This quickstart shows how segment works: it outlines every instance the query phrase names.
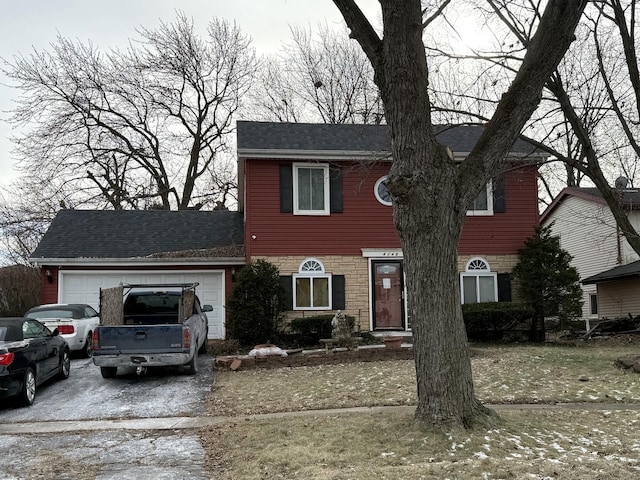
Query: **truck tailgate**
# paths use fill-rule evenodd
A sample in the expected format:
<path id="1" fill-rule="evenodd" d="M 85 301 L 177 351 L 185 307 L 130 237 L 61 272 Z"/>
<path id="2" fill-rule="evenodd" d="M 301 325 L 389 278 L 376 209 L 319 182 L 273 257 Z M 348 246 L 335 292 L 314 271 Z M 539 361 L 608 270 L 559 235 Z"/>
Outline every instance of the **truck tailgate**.
<path id="1" fill-rule="evenodd" d="M 98 327 L 96 331 L 98 338 L 98 349 L 94 350 L 94 355 L 107 355 L 137 353 L 135 354 L 156 353 L 183 352 L 183 324 L 167 324 L 165 325 L 150 325 L 112 326 Z M 190 350 L 187 346 L 186 351 Z"/>

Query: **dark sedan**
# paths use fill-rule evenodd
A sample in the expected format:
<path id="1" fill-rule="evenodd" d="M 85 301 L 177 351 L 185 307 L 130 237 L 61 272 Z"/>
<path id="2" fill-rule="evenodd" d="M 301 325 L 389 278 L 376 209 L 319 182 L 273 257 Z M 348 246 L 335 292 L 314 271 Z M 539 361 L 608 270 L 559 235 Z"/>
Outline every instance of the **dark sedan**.
<path id="1" fill-rule="evenodd" d="M 28 318 L 0 318 L 0 398 L 18 396 L 20 402 L 25 405 L 31 405 L 34 401 L 37 387 L 53 377 L 64 379 L 68 378 L 70 371 L 70 362 L 69 347 L 65 339 L 59 335 L 56 328 L 53 332 L 37 320 Z"/>

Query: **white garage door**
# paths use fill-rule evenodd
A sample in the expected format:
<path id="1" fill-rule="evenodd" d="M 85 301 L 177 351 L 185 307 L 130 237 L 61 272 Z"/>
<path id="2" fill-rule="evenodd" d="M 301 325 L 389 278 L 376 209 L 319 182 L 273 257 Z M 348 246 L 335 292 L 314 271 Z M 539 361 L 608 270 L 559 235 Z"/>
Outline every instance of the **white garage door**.
<path id="1" fill-rule="evenodd" d="M 194 271 L 168 270 L 151 272 L 129 271 L 60 271 L 58 299 L 62 303 L 86 303 L 99 310 L 99 292 L 101 288 L 107 288 L 119 285 L 121 283 L 139 284 L 162 283 L 199 283 L 196 291 L 202 305 L 207 304 L 213 306 L 213 311 L 207 313 L 209 324 L 209 339 L 225 339 L 224 314 L 224 271 Z"/>

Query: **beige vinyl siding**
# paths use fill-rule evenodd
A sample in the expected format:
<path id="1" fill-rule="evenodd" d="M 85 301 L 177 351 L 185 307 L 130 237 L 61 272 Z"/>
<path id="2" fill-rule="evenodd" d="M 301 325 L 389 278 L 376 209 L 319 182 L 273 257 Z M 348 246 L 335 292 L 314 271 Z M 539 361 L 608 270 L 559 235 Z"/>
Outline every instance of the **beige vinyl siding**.
<path id="1" fill-rule="evenodd" d="M 639 255 L 633 250 L 624 238 L 622 242 L 622 247 L 623 263 L 626 264 L 631 263 L 640 259 L 640 255 Z M 629 218 L 630 222 L 633 226 L 635 228 L 636 232 L 640 232 L 640 210 L 634 210 L 630 212 Z"/>
<path id="2" fill-rule="evenodd" d="M 581 279 L 606 271 L 618 265 L 617 231 L 614 218 L 605 204 L 598 203 L 573 196 L 567 196 L 545 220 L 543 225 L 547 226 L 555 221 L 552 230 L 553 234 L 559 236 L 561 247 L 567 251 L 573 256 L 572 265 L 576 267 Z M 583 317 L 597 317 L 589 313 L 589 294 L 596 293 L 596 285 L 584 285 L 583 290 Z M 637 260 L 639 256 L 625 255 L 627 262 Z"/>
<path id="3" fill-rule="evenodd" d="M 637 279 L 630 280 L 602 283 L 598 285 L 598 298 L 599 314 L 600 318 L 614 318 L 627 316 L 629 314 L 636 316 L 640 315 L 640 281 Z"/>

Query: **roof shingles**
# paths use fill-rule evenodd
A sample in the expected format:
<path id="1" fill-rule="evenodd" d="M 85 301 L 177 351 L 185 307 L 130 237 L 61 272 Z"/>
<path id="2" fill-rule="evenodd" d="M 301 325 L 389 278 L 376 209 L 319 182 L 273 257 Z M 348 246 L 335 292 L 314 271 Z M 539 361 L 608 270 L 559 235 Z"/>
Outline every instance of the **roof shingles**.
<path id="1" fill-rule="evenodd" d="M 57 215 L 31 257 L 34 262 L 40 259 L 67 258 L 140 258 L 162 253 L 201 250 L 220 251 L 220 247 L 238 246 L 243 244 L 243 220 L 242 213 L 230 211 L 192 211 L 138 210 L 128 211 L 61 210 Z"/>

